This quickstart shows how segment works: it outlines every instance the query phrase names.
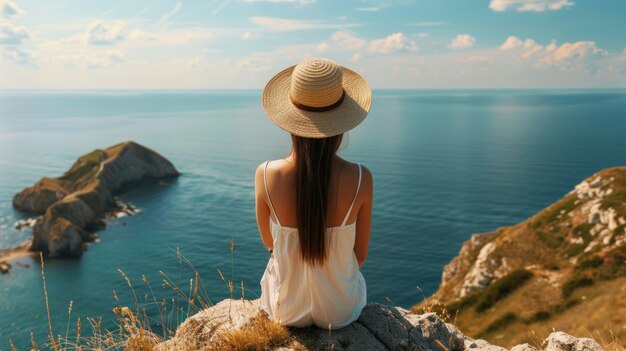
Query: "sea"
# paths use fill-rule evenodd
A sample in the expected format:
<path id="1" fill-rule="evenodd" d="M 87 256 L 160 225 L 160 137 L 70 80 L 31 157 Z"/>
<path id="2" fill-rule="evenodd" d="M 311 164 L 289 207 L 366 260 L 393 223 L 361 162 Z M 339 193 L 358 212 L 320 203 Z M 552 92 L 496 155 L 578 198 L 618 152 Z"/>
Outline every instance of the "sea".
<path id="1" fill-rule="evenodd" d="M 55 337 L 75 334 L 77 318 L 82 318 L 82 335 L 90 335 L 90 324 L 100 322 L 103 328 L 114 329 L 118 322 L 112 310 L 115 306 L 145 307 L 153 328 L 160 332 L 158 309 L 165 301 L 170 327 L 179 323 L 194 310 L 179 296 L 193 291 L 196 271 L 207 301 L 218 302 L 225 298 L 256 298 L 260 293 L 259 282 L 268 259 L 257 229 L 254 207 L 253 180 L 256 167 L 266 160 L 281 158 L 290 152 L 290 136 L 267 120 L 260 105 L 261 90 L 189 91 L 0 91 L 0 249 L 20 244 L 30 237 L 30 230 L 15 230 L 14 223 L 30 215 L 15 210 L 10 202 L 14 194 L 44 177 L 61 176 L 81 154 L 132 139 L 168 157 L 182 174 L 178 179 L 130 189 L 118 196 L 141 210 L 137 215 L 110 220 L 80 259 L 45 260 L 44 271 L 51 324 Z M 585 178 L 606 167 L 626 165 L 626 90 L 374 90 L 371 112 L 363 123 L 349 133 L 339 152 L 342 157 L 368 166 L 374 177 L 374 201 L 369 256 L 362 269 L 367 285 L 368 300 L 409 308 L 437 290 L 444 267 L 472 235 L 519 223 L 564 196 Z M 24 258 L 14 262 L 11 272 L 0 276 L 0 350 L 9 350 L 9 337 L 19 351 L 28 348 L 32 332 L 36 341 L 46 340 L 49 331 L 43 277 L 38 258 Z M 226 282 L 233 280 L 232 292 Z"/>

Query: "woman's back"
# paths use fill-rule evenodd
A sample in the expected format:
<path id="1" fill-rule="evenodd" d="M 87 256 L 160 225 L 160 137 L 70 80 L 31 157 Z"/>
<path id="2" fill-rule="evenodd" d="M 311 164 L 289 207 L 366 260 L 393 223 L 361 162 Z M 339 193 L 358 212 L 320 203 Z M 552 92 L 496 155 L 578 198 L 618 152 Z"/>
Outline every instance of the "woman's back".
<path id="1" fill-rule="evenodd" d="M 263 164 L 263 186 L 270 210 L 269 223 L 273 252 L 261 281 L 262 290 L 261 305 L 271 318 L 283 324 L 302 327 L 313 324 L 325 328 L 340 328 L 357 319 L 366 301 L 366 288 L 365 281 L 359 270 L 360 265 L 355 252 L 357 240 L 357 219 L 359 210 L 367 198 L 367 189 L 361 190 L 364 177 L 371 183 L 371 175 L 359 165 L 348 163 L 338 157 L 331 168 L 329 181 L 327 227 L 325 234 L 326 258 L 322 265 L 314 265 L 306 263 L 299 255 L 300 245 L 297 226 L 294 222 L 296 218 L 295 207 L 294 173 L 288 161 L 281 161 Z"/>
<path id="2" fill-rule="evenodd" d="M 269 195 L 282 225 L 293 227 L 297 227 L 296 198 L 296 189 L 295 185 L 297 175 L 295 164 L 290 160 L 281 159 L 269 162 L 267 166 L 267 184 Z M 336 156 L 331 165 L 328 189 L 327 216 L 326 227 L 335 227 L 340 225 L 354 197 L 357 186 L 359 175 L 358 165 L 344 160 Z M 365 170 L 363 178 L 364 183 L 371 179 L 369 171 Z M 347 223 L 352 223 L 357 218 L 357 213 L 352 213 Z M 357 199 L 355 206 L 360 206 L 363 196 Z M 259 166 L 265 168 L 265 163 Z"/>

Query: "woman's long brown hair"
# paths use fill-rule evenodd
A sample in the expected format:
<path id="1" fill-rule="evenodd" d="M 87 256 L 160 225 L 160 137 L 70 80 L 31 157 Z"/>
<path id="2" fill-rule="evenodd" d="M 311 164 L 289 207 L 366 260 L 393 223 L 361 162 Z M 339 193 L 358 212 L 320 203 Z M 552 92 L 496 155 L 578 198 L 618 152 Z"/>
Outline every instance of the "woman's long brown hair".
<path id="1" fill-rule="evenodd" d="M 344 134 L 326 138 L 309 138 L 292 135 L 292 143 L 296 162 L 297 174 L 296 182 L 297 224 L 302 259 L 307 263 L 322 265 L 326 257 L 326 247 L 325 238 L 328 196 L 331 165 L 333 158 L 341 143 Z"/>

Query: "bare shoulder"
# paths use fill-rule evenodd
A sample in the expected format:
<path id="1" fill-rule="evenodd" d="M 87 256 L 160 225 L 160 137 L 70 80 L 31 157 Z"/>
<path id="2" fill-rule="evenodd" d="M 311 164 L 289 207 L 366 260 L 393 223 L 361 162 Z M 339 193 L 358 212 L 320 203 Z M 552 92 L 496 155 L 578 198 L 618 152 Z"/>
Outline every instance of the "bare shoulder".
<path id="1" fill-rule="evenodd" d="M 255 180 L 262 180 L 265 167 L 267 161 L 263 161 L 256 169 L 255 174 Z"/>
<path id="2" fill-rule="evenodd" d="M 267 170 L 268 176 L 268 180 L 274 174 L 279 174 L 283 172 L 287 166 L 287 162 L 283 159 L 278 159 L 276 160 L 271 160 L 262 162 L 257 168 L 255 175 L 255 179 L 263 180 L 263 175 Z"/>
<path id="3" fill-rule="evenodd" d="M 365 166 L 361 163 L 361 187 L 363 190 L 363 192 L 371 192 L 373 185 L 373 177 L 371 171 Z M 345 177 L 349 179 L 354 179 L 355 182 L 358 178 L 359 164 L 351 162 L 345 160 L 347 167 L 345 167 L 347 171 Z"/>
<path id="4" fill-rule="evenodd" d="M 373 177 L 371 171 L 365 166 L 361 164 L 362 176 L 361 185 L 365 192 L 366 192 L 371 195 L 373 188 Z"/>

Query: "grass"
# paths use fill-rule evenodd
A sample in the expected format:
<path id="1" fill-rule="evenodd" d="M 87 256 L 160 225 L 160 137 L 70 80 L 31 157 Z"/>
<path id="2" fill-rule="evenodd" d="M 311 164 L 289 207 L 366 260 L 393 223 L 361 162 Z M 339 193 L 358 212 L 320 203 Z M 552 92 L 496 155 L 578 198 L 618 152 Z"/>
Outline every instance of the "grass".
<path id="1" fill-rule="evenodd" d="M 551 312 L 547 311 L 540 311 L 535 313 L 534 313 L 532 317 L 525 321 L 526 323 L 530 323 L 538 321 L 542 321 L 550 319 L 551 315 L 552 315 Z"/>
<path id="2" fill-rule="evenodd" d="M 588 269 L 594 269 L 602 265 L 604 261 L 601 257 L 597 256 L 592 256 L 579 261 L 575 267 L 575 269 L 580 271 Z"/>
<path id="3" fill-rule="evenodd" d="M 618 213 L 626 213 L 626 176 L 623 175 L 623 171 L 621 172 L 617 170 L 613 170 L 606 176 L 611 177 L 612 175 L 616 179 L 609 185 L 613 190 L 613 192 L 604 198 L 600 207 L 602 209 L 614 208 Z"/>
<path id="4" fill-rule="evenodd" d="M 577 199 L 575 195 L 569 195 L 542 212 L 541 216 L 535 217 L 532 222 L 532 228 L 537 229 L 542 226 L 546 226 L 552 224 L 558 219 L 559 215 L 566 215 L 576 207 L 576 201 Z"/>
<path id="5" fill-rule="evenodd" d="M 58 179 L 69 181 L 73 183 L 92 180 L 99 168 L 102 161 L 107 158 L 106 152 L 102 150 L 95 150 L 80 157 L 65 174 Z"/>
<path id="6" fill-rule="evenodd" d="M 536 234 L 542 243 L 543 243 L 550 248 L 555 249 L 559 248 L 563 243 L 564 239 L 561 235 L 542 231 L 535 231 Z"/>
<path id="7" fill-rule="evenodd" d="M 499 279 L 484 289 L 466 296 L 447 305 L 445 309 L 454 313 L 468 308 L 474 306 L 477 312 L 483 312 L 491 308 L 494 304 L 507 296 L 523 285 L 527 281 L 532 278 L 533 274 L 527 270 L 521 269 L 512 272 Z"/>
<path id="8" fill-rule="evenodd" d="M 609 280 L 626 275 L 626 245 L 622 245 L 611 250 L 605 253 L 603 258 L 597 255 L 586 256 L 577 263 L 570 279 L 563 285 L 562 290 L 563 296 L 567 297 L 571 295 L 573 291 L 580 287 L 592 285 L 594 281 Z"/>
<path id="9" fill-rule="evenodd" d="M 261 313 L 252 319 L 249 324 L 240 329 L 233 330 L 222 333 L 218 339 L 210 346 L 210 351 L 230 350 L 243 351 L 259 351 L 270 350 L 282 346 L 288 346 L 291 342 L 291 335 L 286 327 L 269 320 L 265 314 Z"/>
<path id="10" fill-rule="evenodd" d="M 575 290 L 581 287 L 587 286 L 591 286 L 594 282 L 592 278 L 586 277 L 577 277 L 567 281 L 562 287 L 562 292 L 564 297 L 569 297 L 573 292 Z"/>
<path id="11" fill-rule="evenodd" d="M 447 305 L 447 310 L 454 312 L 461 311 L 465 309 L 475 305 L 480 298 L 483 292 L 477 292 L 466 296 Z"/>
<path id="12" fill-rule="evenodd" d="M 113 296 L 117 304 L 112 310 L 115 320 L 115 327 L 111 329 L 102 328 L 102 317 L 82 319 L 78 316 L 75 326 L 72 322 L 72 311 L 73 301 L 69 303 L 66 328 L 64 336 L 53 330 L 44 265 L 43 253 L 39 253 L 46 311 L 48 320 L 48 334 L 45 340 L 38 342 L 32 333 L 30 351 L 85 351 L 89 350 L 102 351 L 153 351 L 158 344 L 170 339 L 174 336 L 179 324 L 191 316 L 214 305 L 206 292 L 198 271 L 177 249 L 176 254 L 179 260 L 179 272 L 178 283 L 162 271 L 159 272 L 162 277 L 161 286 L 172 290 L 176 297 L 168 300 L 158 300 L 152 286 L 146 277 L 142 276 L 145 293 L 140 292 L 123 270 L 118 269 L 119 274 L 130 290 L 133 307 L 122 305 L 118 293 L 113 289 Z M 287 327 L 270 320 L 264 312 L 260 311 L 258 315 L 252 318 L 241 328 L 227 328 L 216 330 L 208 345 L 203 346 L 202 351 L 254 351 L 271 350 L 278 347 L 287 347 L 297 351 L 309 350 L 293 338 Z M 245 300 L 246 289 L 242 281 L 240 286 L 234 283 L 234 261 L 232 257 L 235 242 L 231 240 L 231 261 L 232 267 L 230 280 L 218 268 L 217 273 L 229 291 L 231 300 L 238 298 L 236 289 L 241 291 L 241 299 Z M 192 276 L 187 287 L 180 286 L 183 263 L 191 270 Z M 156 307 L 156 315 L 149 315 L 146 306 Z M 11 338 L 9 339 L 10 351 L 18 351 Z M 198 349 L 193 347 L 186 349 L 177 349 L 177 351 L 189 351 Z M 331 343 L 327 350 L 335 349 Z M 92 329 L 85 335 L 85 329 Z"/>
<path id="13" fill-rule="evenodd" d="M 533 277 L 533 273 L 525 269 L 521 269 L 512 272 L 498 280 L 486 288 L 482 293 L 476 304 L 476 309 L 479 313 L 485 311 L 494 305 L 494 304 L 510 294 L 521 286 Z"/>
<path id="14" fill-rule="evenodd" d="M 507 312 L 495 320 L 490 324 L 487 327 L 484 331 L 479 334 L 481 337 L 485 335 L 490 334 L 505 327 L 514 322 L 518 320 L 518 318 L 515 313 L 511 312 Z"/>

